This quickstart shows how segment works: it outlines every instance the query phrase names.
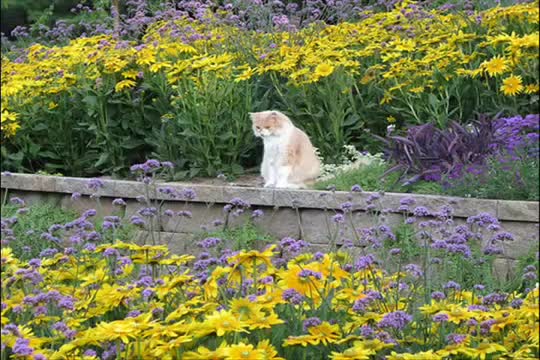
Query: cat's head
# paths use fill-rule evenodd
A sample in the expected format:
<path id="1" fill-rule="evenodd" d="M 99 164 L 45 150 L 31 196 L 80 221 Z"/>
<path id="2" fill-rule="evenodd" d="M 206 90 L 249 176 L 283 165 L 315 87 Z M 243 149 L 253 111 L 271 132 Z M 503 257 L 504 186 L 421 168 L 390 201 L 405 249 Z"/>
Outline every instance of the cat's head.
<path id="1" fill-rule="evenodd" d="M 292 123 L 288 117 L 282 113 L 278 111 L 272 110 L 259 112 L 249 113 L 252 120 L 253 130 L 255 136 L 259 137 L 280 136 L 292 126 Z"/>

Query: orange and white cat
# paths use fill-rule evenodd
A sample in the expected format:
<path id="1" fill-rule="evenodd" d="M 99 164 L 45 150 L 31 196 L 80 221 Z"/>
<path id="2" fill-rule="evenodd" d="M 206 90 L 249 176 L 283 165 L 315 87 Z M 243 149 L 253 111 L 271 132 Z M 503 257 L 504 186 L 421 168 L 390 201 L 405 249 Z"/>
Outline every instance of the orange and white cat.
<path id="1" fill-rule="evenodd" d="M 288 117 L 281 112 L 273 110 L 254 113 L 250 113 L 253 125 L 254 135 L 262 138 L 264 143 L 264 153 L 261 168 L 261 174 L 265 182 L 264 187 L 293 188 L 305 188 L 306 184 L 316 179 L 320 173 L 320 162 L 308 137 L 303 131 L 296 127 Z"/>

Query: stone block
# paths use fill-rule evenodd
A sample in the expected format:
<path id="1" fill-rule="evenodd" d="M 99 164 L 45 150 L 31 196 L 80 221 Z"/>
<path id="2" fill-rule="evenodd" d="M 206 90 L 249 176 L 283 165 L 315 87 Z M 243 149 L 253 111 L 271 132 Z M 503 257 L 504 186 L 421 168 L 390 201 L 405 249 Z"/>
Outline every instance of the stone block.
<path id="1" fill-rule="evenodd" d="M 217 219 L 224 219 L 224 214 L 221 206 L 208 205 L 199 203 L 190 203 L 186 205 L 179 202 L 175 202 L 173 203 L 168 203 L 163 206 L 163 210 L 170 209 L 176 213 L 179 211 L 186 210 L 192 212 L 192 218 L 174 216 L 172 217 L 162 216 L 162 231 L 173 232 L 198 233 L 202 231 L 202 226 L 211 227 L 212 222 Z"/>
<path id="2" fill-rule="evenodd" d="M 498 200 L 498 206 L 497 215 L 500 220 L 514 220 L 521 221 L 540 222 L 540 218 L 539 203 L 531 201 L 518 201 Z"/>
<path id="3" fill-rule="evenodd" d="M 299 219 L 294 209 L 286 208 L 272 208 L 266 207 L 262 209 L 264 213 L 263 217 L 256 220 L 255 223 L 262 229 L 278 239 L 281 239 L 285 237 L 292 237 L 298 239 L 300 236 L 300 232 Z"/>
<path id="4" fill-rule="evenodd" d="M 526 255 L 532 251 L 538 251 L 539 239 L 538 224 L 518 222 L 512 222 L 506 221 L 502 223 L 502 229 L 511 233 L 516 237 L 514 241 L 503 241 L 504 257 L 512 259 L 518 259 L 522 256 Z"/>
<path id="5" fill-rule="evenodd" d="M 227 203 L 234 198 L 239 198 L 253 205 L 266 206 L 270 206 L 274 205 L 274 189 L 260 188 L 240 187 L 224 186 L 222 187 L 223 193 L 223 200 Z"/>

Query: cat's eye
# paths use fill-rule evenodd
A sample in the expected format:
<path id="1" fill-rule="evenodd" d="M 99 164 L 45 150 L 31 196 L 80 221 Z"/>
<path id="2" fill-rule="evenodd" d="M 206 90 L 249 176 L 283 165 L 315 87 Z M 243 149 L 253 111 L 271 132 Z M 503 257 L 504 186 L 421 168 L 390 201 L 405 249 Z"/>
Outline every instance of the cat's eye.
<path id="1" fill-rule="evenodd" d="M 260 130 L 262 129 L 258 126 L 256 126 L 256 130 Z"/>

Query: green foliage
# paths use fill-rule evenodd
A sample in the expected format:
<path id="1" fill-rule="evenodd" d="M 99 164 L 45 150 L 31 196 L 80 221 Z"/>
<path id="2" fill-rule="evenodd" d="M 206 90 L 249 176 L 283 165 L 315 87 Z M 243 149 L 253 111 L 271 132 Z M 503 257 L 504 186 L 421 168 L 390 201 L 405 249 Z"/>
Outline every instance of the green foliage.
<path id="1" fill-rule="evenodd" d="M 465 197 L 483 198 L 509 200 L 528 200 L 532 201 L 540 199 L 539 194 L 539 158 L 533 156 L 526 158 L 522 157 L 518 160 L 514 160 L 503 163 L 498 158 L 494 157 L 489 158 L 487 163 L 486 170 L 483 174 L 479 175 L 466 172 L 462 178 L 454 180 L 450 179 L 445 180 L 450 184 L 445 189 L 443 193 L 449 195 Z"/>
<path id="2" fill-rule="evenodd" d="M 385 122 L 374 122 L 375 117 L 369 110 L 373 107 L 373 103 L 367 104 L 369 97 L 358 94 L 359 90 L 352 75 L 341 69 L 337 69 L 331 76 L 322 79 L 317 83 L 294 86 L 282 83 L 273 76 L 273 84 L 279 97 L 278 102 L 295 123 L 299 127 L 308 133 L 312 142 L 319 150 L 321 155 L 327 162 L 332 163 L 336 162 L 342 154 L 343 145 L 357 143 L 360 138 L 366 140 L 364 130 L 368 128 L 374 131 L 380 131 Z M 376 149 L 368 143 L 364 142 L 364 148 Z M 371 92 L 370 88 L 366 86 L 365 92 Z"/>
<path id="3" fill-rule="evenodd" d="M 64 224 L 77 218 L 77 214 L 73 211 L 63 209 L 49 203 L 38 203 L 28 206 L 29 211 L 25 214 L 17 215 L 18 222 L 12 227 L 16 239 L 10 243 L 10 246 L 17 257 L 23 260 L 27 260 L 38 256 L 40 252 L 48 248 L 54 247 L 56 245 L 41 238 L 41 234 L 47 231 L 50 226 L 54 224 Z M 12 205 L 3 205 L 1 209 L 1 217 L 10 217 L 15 215 L 18 208 Z"/>
<path id="4" fill-rule="evenodd" d="M 158 75 L 150 84 L 150 90 L 158 94 L 158 110 L 161 114 L 161 125 L 153 128 L 147 140 L 154 146 L 154 156 L 164 160 L 181 160 L 181 170 L 176 174 L 176 178 L 191 177 L 198 175 L 215 176 L 220 173 L 235 175 L 243 173 L 243 165 L 254 165 L 253 153 L 257 143 L 252 133 L 252 125 L 248 111 L 266 110 L 269 105 L 267 92 L 260 81 L 248 81 L 236 82 L 231 79 L 221 79 L 212 73 L 201 74 L 197 81 L 186 79 L 181 80 L 170 94 L 164 83 L 165 79 Z M 173 101 L 168 102 L 169 96 Z"/>
<path id="5" fill-rule="evenodd" d="M 388 169 L 388 165 L 379 163 L 373 163 L 368 165 L 362 166 L 352 170 L 341 171 L 339 170 L 334 178 L 318 182 L 314 186 L 315 189 L 322 190 L 326 189 L 330 186 L 335 186 L 336 190 L 341 191 L 349 191 L 353 185 L 357 184 L 361 186 L 364 191 L 373 191 L 402 192 L 410 192 L 426 194 L 441 194 L 442 188 L 438 183 L 424 181 L 420 181 L 412 185 L 404 186 L 399 183 L 400 174 L 396 173 L 391 173 L 387 176 L 382 176 Z"/>

